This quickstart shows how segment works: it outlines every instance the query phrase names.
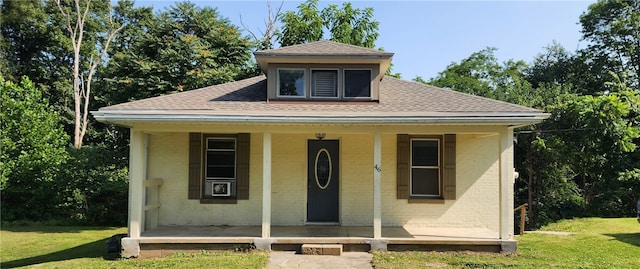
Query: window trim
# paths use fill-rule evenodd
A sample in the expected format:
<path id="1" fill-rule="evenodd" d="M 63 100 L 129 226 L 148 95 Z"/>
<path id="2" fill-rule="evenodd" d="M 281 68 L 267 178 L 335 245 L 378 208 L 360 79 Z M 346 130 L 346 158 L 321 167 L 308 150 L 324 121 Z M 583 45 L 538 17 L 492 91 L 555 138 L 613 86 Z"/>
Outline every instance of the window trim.
<path id="1" fill-rule="evenodd" d="M 276 94 L 277 98 L 292 99 L 303 99 L 307 98 L 308 86 L 308 82 L 307 69 L 305 68 L 287 67 L 283 67 L 281 68 L 277 68 L 276 71 Z M 299 96 L 295 95 L 281 95 L 280 92 L 280 70 L 289 70 L 293 71 L 298 70 L 302 70 L 303 72 L 303 77 L 304 81 L 303 86 L 303 95 Z"/>
<path id="2" fill-rule="evenodd" d="M 432 135 L 430 136 L 411 136 L 409 140 L 409 195 L 410 199 L 443 199 L 444 197 L 443 192 L 444 194 L 443 185 L 444 187 L 443 176 L 443 164 L 444 160 L 443 151 L 443 135 L 438 135 L 436 136 Z M 438 195 L 428 194 L 414 194 L 412 188 L 413 184 L 413 174 L 412 172 L 414 168 L 420 168 L 431 169 L 438 168 Z M 438 145 L 438 166 L 413 166 L 413 141 L 437 141 Z"/>
<path id="3" fill-rule="evenodd" d="M 341 76 L 340 68 L 310 68 L 309 83 L 309 98 L 313 100 L 341 100 L 343 91 L 341 87 L 340 81 L 343 79 Z M 314 83 L 313 72 L 315 71 L 335 71 L 336 73 L 336 82 L 335 80 L 336 88 L 336 96 L 334 97 L 329 97 L 315 96 L 313 95 L 314 91 Z"/>
<path id="4" fill-rule="evenodd" d="M 373 91 L 373 86 L 372 79 L 373 69 L 369 68 L 343 68 L 342 71 L 342 92 L 341 90 L 342 95 L 341 97 L 346 100 L 370 100 L 372 99 Z M 369 71 L 369 96 L 363 97 L 350 97 L 346 96 L 346 81 L 347 83 L 346 75 L 346 71 L 353 71 L 351 70 L 358 71 L 364 70 Z"/>

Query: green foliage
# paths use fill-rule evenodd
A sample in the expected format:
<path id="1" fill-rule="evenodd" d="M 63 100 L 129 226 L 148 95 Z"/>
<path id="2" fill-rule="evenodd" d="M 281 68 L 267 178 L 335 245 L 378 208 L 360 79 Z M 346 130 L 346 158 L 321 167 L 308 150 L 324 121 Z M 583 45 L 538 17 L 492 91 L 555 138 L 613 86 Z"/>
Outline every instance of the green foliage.
<path id="1" fill-rule="evenodd" d="M 281 29 L 278 34 L 278 40 L 281 46 L 287 46 L 306 43 L 321 40 L 323 35 L 323 28 L 324 22 L 318 9 L 318 0 L 309 0 L 298 5 L 298 12 L 288 11 L 283 14 L 280 19 L 282 24 Z"/>
<path id="2" fill-rule="evenodd" d="M 378 30 L 379 22 L 374 20 L 373 8 L 369 7 L 362 10 L 353 8 L 350 2 L 343 3 L 342 8 L 332 3 L 320 11 L 318 7 L 319 0 L 309 0 L 299 5 L 297 13 L 293 11 L 284 12 L 280 19 L 282 25 L 278 35 L 278 40 L 281 46 L 287 46 L 317 41 L 323 39 L 323 31 L 326 30 L 330 35 L 330 40 L 342 43 L 371 48 L 375 47 L 375 42 L 379 35 Z"/>
<path id="3" fill-rule="evenodd" d="M 374 48 L 377 39 L 379 35 L 378 31 L 379 23 L 373 19 L 373 8 L 368 7 L 363 10 L 353 8 L 350 2 L 344 2 L 341 8 L 334 4 L 328 5 L 321 13 L 325 26 L 332 35 L 331 40 L 337 42 L 370 48 Z"/>
<path id="4" fill-rule="evenodd" d="M 191 3 L 179 3 L 154 17 L 150 15 L 151 10 L 123 10 L 130 20 L 140 21 L 126 30 L 127 44 L 116 48 L 107 68 L 102 75 L 107 83 L 103 87 L 113 90 L 99 97 L 106 104 L 112 104 L 183 91 L 231 81 L 242 77 L 245 73 L 250 57 L 251 42 L 242 36 L 238 28 L 225 19 L 221 18 L 215 8 L 197 7 Z"/>
<path id="5" fill-rule="evenodd" d="M 61 171 L 59 167 L 67 161 L 69 157 L 65 150 L 68 139 L 61 126 L 57 114 L 53 112 L 46 99 L 42 98 L 42 94 L 28 78 L 24 77 L 18 85 L 0 78 L 1 109 L 0 114 L 0 142 L 1 151 L 0 172 L 0 186 L 2 206 L 2 217 L 6 220 L 24 218 L 34 220 L 41 220 L 56 217 L 60 201 L 57 194 L 60 186 L 56 182 L 57 176 Z"/>
<path id="6" fill-rule="evenodd" d="M 608 90 L 601 82 L 606 81 L 611 81 L 610 73 L 627 75 L 629 79 L 628 84 L 634 87 L 640 87 L 640 2 L 624 0 L 601 0 L 589 6 L 588 10 L 580 16 L 583 37 L 588 43 L 587 47 L 579 51 L 580 62 L 579 69 L 584 76 L 577 83 L 590 93 L 602 93 Z"/>
<path id="7" fill-rule="evenodd" d="M 64 211 L 64 215 L 73 220 L 75 224 L 92 225 L 126 225 L 127 218 L 128 182 L 128 168 L 118 165 L 118 152 L 102 145 L 91 145 L 78 149 L 71 147 L 68 150 L 72 158 L 64 165 L 57 183 L 61 185 L 61 191 L 59 195 L 65 200 L 61 206 Z"/>
<path id="8" fill-rule="evenodd" d="M 497 48 L 486 48 L 473 54 L 457 63 L 453 63 L 447 66 L 445 70 L 441 72 L 434 78 L 430 79 L 427 83 L 434 86 L 449 88 L 461 92 L 495 99 L 502 92 L 500 81 L 509 81 L 508 75 L 506 72 L 507 66 L 501 66 L 494 54 Z"/>
<path id="9" fill-rule="evenodd" d="M 71 88 L 69 53 L 67 49 L 70 45 L 61 27 L 61 22 L 53 0 L 48 2 L 38 0 L 36 1 L 3 1 L 0 19 L 0 30 L 3 39 L 0 48 L 4 57 L 0 59 L 7 70 L 1 72 L 6 79 L 17 81 L 23 76 L 28 76 L 43 93 L 55 110 L 63 116 L 71 117 L 67 112 L 71 96 L 67 89 Z"/>
<path id="10" fill-rule="evenodd" d="M 622 184 L 619 176 L 640 167 L 640 160 L 635 152 L 640 134 L 637 118 L 640 104 L 640 94 L 636 91 L 622 91 L 607 95 L 597 96 L 569 96 L 567 100 L 552 108 L 550 120 L 555 128 L 566 131 L 556 135 L 563 140 L 561 150 L 565 153 L 564 159 L 576 174 L 574 180 L 580 187 L 585 204 L 584 210 L 588 214 L 594 214 L 600 216 L 632 215 L 634 211 L 632 206 L 640 189 L 634 188 L 638 183 Z"/>

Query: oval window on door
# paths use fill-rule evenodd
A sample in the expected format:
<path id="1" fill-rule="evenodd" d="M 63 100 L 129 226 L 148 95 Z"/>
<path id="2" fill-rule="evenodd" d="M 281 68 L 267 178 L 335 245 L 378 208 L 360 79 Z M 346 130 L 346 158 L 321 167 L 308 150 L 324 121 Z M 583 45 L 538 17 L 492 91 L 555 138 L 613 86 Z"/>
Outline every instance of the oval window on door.
<path id="1" fill-rule="evenodd" d="M 332 166 L 331 163 L 331 157 L 328 151 L 324 148 L 319 150 L 316 156 L 314 170 L 315 178 L 317 185 L 320 189 L 325 189 L 329 186 L 331 179 Z"/>

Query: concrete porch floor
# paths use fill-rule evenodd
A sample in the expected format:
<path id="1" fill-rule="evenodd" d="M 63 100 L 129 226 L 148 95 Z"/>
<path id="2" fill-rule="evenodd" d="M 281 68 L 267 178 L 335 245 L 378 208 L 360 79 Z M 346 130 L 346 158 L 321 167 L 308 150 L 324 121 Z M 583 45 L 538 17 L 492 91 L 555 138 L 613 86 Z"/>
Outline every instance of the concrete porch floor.
<path id="1" fill-rule="evenodd" d="M 422 227 L 382 227 L 382 237 L 386 239 L 403 240 L 429 240 L 446 241 L 469 240 L 492 241 L 499 240 L 499 236 L 497 232 L 484 228 L 444 228 Z M 261 226 L 162 226 L 142 232 L 142 238 L 167 238 L 182 238 L 183 240 L 212 238 L 210 239 L 235 238 L 257 238 L 261 237 Z M 271 226 L 271 238 L 365 238 L 369 239 L 373 238 L 373 228 L 364 226 L 332 226 L 313 225 L 309 226 Z"/>
<path id="2" fill-rule="evenodd" d="M 271 226 L 271 238 L 261 238 L 261 226 L 162 226 L 145 231 L 140 238 L 130 238 L 139 244 L 140 255 L 144 257 L 157 257 L 178 251 L 229 248 L 248 248 L 255 245 L 258 249 L 289 250 L 300 251 L 301 244 L 343 244 L 345 251 L 359 251 L 382 250 L 398 251 L 409 250 L 469 250 L 498 252 L 503 251 L 515 251 L 516 244 L 515 240 L 501 240 L 497 232 L 484 228 L 442 228 L 420 227 L 382 227 L 382 238 L 373 239 L 373 227 L 345 226 Z"/>

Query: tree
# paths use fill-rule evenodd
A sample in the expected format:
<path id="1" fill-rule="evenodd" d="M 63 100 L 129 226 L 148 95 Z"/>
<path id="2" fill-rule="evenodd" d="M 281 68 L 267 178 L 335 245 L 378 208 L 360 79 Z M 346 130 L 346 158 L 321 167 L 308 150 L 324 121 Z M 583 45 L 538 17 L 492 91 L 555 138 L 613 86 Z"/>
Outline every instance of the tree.
<path id="1" fill-rule="evenodd" d="M 583 64 L 582 69 L 587 75 L 591 73 L 584 87 L 596 89 L 601 93 L 610 90 L 604 87 L 603 82 L 612 80 L 611 74 L 620 74 L 625 73 L 628 78 L 630 87 L 640 87 L 640 2 L 623 0 L 601 0 L 589 6 L 588 10 L 579 17 L 582 28 L 583 39 L 588 41 L 588 46 L 579 52 Z"/>
<path id="2" fill-rule="evenodd" d="M 574 173 L 573 180 L 579 186 L 584 202 L 583 209 L 585 214 L 603 216 L 629 215 L 632 211 L 628 205 L 632 204 L 640 190 L 632 188 L 621 192 L 619 176 L 640 167 L 637 150 L 640 133 L 638 118 L 640 103 L 640 94 L 636 91 L 624 90 L 607 95 L 597 96 L 580 96 L 570 95 L 562 102 L 551 110 L 552 115 L 550 120 L 557 138 L 562 140 L 562 158 L 567 161 Z"/>
<path id="3" fill-rule="evenodd" d="M 288 46 L 322 40 L 325 29 L 330 35 L 330 40 L 343 43 L 364 47 L 373 48 L 379 35 L 378 30 L 379 22 L 374 20 L 373 8 L 368 7 L 363 10 L 359 9 L 354 9 L 350 2 L 344 2 L 341 8 L 334 4 L 329 5 L 320 11 L 318 8 L 318 0 L 309 0 L 299 5 L 297 13 L 292 11 L 285 12 L 280 19 L 282 25 L 278 35 L 278 40 L 281 46 Z"/>
<path id="4" fill-rule="evenodd" d="M 540 99 L 532 95 L 533 91 L 531 84 L 525 79 L 524 74 L 529 67 L 525 62 L 510 60 L 501 64 L 494 54 L 497 49 L 489 47 L 474 53 L 459 62 L 448 65 L 446 69 L 433 78 L 428 81 L 424 81 L 421 77 L 416 77 L 415 81 L 426 83 L 435 86 L 449 88 L 460 92 L 531 106 Z"/>
<path id="5" fill-rule="evenodd" d="M 216 9 L 208 7 L 197 7 L 190 2 L 176 4 L 160 14 L 141 20 L 138 24 L 141 28 L 136 31 L 131 30 L 130 44 L 114 53 L 102 76 L 105 81 L 105 88 L 114 89 L 100 97 L 106 106 L 112 104 L 189 90 L 210 85 L 228 82 L 245 77 L 248 70 L 252 43 L 249 39 L 241 36 L 240 30 L 226 19 L 220 17 Z"/>
<path id="6" fill-rule="evenodd" d="M 571 71 L 575 62 L 575 58 L 573 54 L 569 52 L 560 44 L 554 41 L 552 43 L 545 47 L 543 52 L 535 56 L 529 70 L 527 70 L 526 75 L 527 80 L 535 87 L 546 85 L 559 86 L 564 86 L 569 83 L 570 83 L 573 78 Z"/>
<path id="7" fill-rule="evenodd" d="M 15 84 L 0 77 L 1 108 L 0 113 L 0 172 L 0 185 L 3 220 L 25 219 L 40 220 L 56 217 L 59 212 L 58 206 L 65 200 L 57 194 L 61 191 L 56 181 L 60 170 L 60 166 L 68 160 L 68 155 L 65 149 L 68 139 L 58 119 L 58 115 L 53 111 L 39 89 L 26 77 L 22 78 L 20 84 Z"/>
<path id="8" fill-rule="evenodd" d="M 91 85 L 93 77 L 102 60 L 106 58 L 106 53 L 113 38 L 125 26 L 114 21 L 111 1 L 106 1 L 108 4 L 108 15 L 96 13 L 90 15 L 90 11 L 95 10 L 100 10 L 105 7 L 100 7 L 92 6 L 92 0 L 84 0 L 82 4 L 80 0 L 74 0 L 72 7 L 68 7 L 66 3 L 62 3 L 61 0 L 55 0 L 64 21 L 64 27 L 67 31 L 69 35 L 73 52 L 72 81 L 72 87 L 74 103 L 74 147 L 80 148 L 89 123 L 88 117 L 91 94 Z M 83 59 L 81 56 L 81 51 L 85 38 L 84 34 L 87 27 L 98 27 L 103 28 L 105 38 L 94 37 L 87 40 L 97 42 L 96 47 L 99 51 L 92 51 L 88 57 L 88 61 L 85 70 L 80 70 Z"/>
<path id="9" fill-rule="evenodd" d="M 298 5 L 298 12 L 288 11 L 282 14 L 281 21 L 282 25 L 278 35 L 278 40 L 281 47 L 311 42 L 321 40 L 323 35 L 323 26 L 324 22 L 318 9 L 318 0 L 309 0 Z"/>
<path id="10" fill-rule="evenodd" d="M 2 73 L 6 80 L 19 81 L 22 76 L 27 76 L 35 83 L 36 87 L 44 91 L 43 96 L 47 98 L 58 113 L 66 117 L 69 96 L 68 89 L 72 87 L 69 81 L 70 75 L 70 55 L 67 49 L 67 39 L 59 21 L 58 11 L 54 1 L 45 2 L 41 0 L 34 1 L 3 1 L 0 19 L 0 27 L 3 41 L 0 45 L 3 56 L 0 60 L 6 68 Z"/>
<path id="11" fill-rule="evenodd" d="M 344 2 L 341 8 L 334 4 L 328 5 L 321 13 L 325 26 L 331 34 L 331 40 L 337 42 L 370 48 L 374 48 L 377 39 L 379 35 L 378 31 L 379 23 L 378 21 L 373 20 L 373 8 L 368 7 L 363 10 L 353 8 L 350 2 Z"/>
<path id="12" fill-rule="evenodd" d="M 241 16 L 241 23 L 245 30 L 246 30 L 250 33 L 257 45 L 256 46 L 257 50 L 264 50 L 273 49 L 273 45 L 278 34 L 278 30 L 276 24 L 282 15 L 281 16 L 281 11 L 284 1 L 280 5 L 274 12 L 271 5 L 271 1 L 267 1 L 268 14 L 267 19 L 264 23 L 265 30 L 258 34 L 255 33 L 243 24 Z"/>

